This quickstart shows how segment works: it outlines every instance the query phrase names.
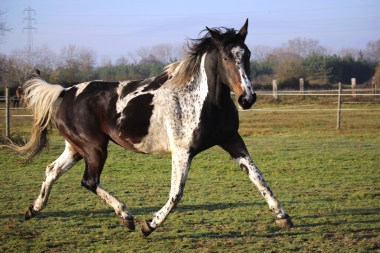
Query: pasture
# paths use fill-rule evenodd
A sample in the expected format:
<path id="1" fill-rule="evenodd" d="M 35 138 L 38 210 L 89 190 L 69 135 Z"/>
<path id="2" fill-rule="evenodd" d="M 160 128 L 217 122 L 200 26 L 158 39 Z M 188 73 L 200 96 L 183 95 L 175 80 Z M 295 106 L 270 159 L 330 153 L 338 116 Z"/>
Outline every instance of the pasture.
<path id="1" fill-rule="evenodd" d="M 109 147 L 109 157 L 103 171 L 101 180 L 103 187 L 125 202 L 134 215 L 137 227 L 135 232 L 130 232 L 120 224 L 113 210 L 97 196 L 79 185 L 85 167 L 82 161 L 60 178 L 53 188 L 47 207 L 33 219 L 24 222 L 24 211 L 38 195 L 44 175 L 46 165 L 55 160 L 63 150 L 64 144 L 61 137 L 54 133 L 50 136 L 51 142 L 50 149 L 29 163 L 25 163 L 15 154 L 7 150 L 0 150 L 0 252 L 229 252 L 380 252 L 380 104 L 343 104 L 342 109 L 354 109 L 341 112 L 341 130 L 336 130 L 336 105 L 332 98 L 306 97 L 281 97 L 279 102 L 260 95 L 253 110 L 240 112 L 240 131 L 251 155 L 274 192 L 292 218 L 295 227 L 288 230 L 278 228 L 274 222 L 275 216 L 269 211 L 266 203 L 244 172 L 234 163 L 227 153 L 216 147 L 200 154 L 194 159 L 181 203 L 168 218 L 164 225 L 146 238 L 141 233 L 139 225 L 166 202 L 170 188 L 171 162 L 170 155 L 142 155 L 126 151 L 111 143 Z M 14 116 L 31 113 L 24 110 L 14 110 L 11 119 L 11 135 L 16 136 L 28 136 L 32 118 Z M 4 131 L 4 110 L 0 110 L 0 129 Z M 365 98 L 356 98 L 359 102 Z"/>

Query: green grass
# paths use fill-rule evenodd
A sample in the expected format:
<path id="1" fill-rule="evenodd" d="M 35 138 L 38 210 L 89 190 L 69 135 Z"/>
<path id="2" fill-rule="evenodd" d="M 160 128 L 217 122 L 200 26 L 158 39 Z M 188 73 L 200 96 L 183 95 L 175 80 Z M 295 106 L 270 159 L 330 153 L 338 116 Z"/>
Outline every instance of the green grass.
<path id="1" fill-rule="evenodd" d="M 255 187 L 227 154 L 217 147 L 202 153 L 194 159 L 181 203 L 169 217 L 165 223 L 147 238 L 143 237 L 138 226 L 137 232 L 130 232 L 120 224 L 112 208 L 95 195 L 80 186 L 84 165 L 82 161 L 60 178 L 53 188 L 48 205 L 39 215 L 29 221 L 23 221 L 24 212 L 38 195 L 43 178 L 46 165 L 53 161 L 63 150 L 63 141 L 55 132 L 51 136 L 51 148 L 29 163 L 23 163 L 19 157 L 7 150 L 0 150 L 0 252 L 171 252 L 376 252 L 380 252 L 380 113 L 378 104 L 343 104 L 342 109 L 369 109 L 361 111 L 342 111 L 341 130 L 336 130 L 336 111 L 241 111 L 241 133 L 254 160 L 261 170 L 272 189 L 292 218 L 295 225 L 294 229 L 284 230 L 277 227 L 267 205 Z M 112 144 L 107 162 L 101 178 L 103 187 L 127 203 L 137 220 L 137 226 L 165 204 L 170 187 L 170 156 L 141 155 L 126 151 Z M 260 99 L 254 108 L 283 108 L 298 105 L 293 109 L 310 108 L 333 109 L 337 106 L 327 99 L 308 98 L 303 100 L 282 98 L 281 103 Z M 11 122 L 13 135 L 26 135 L 31 119 L 13 117 Z M 26 114 L 20 110 L 12 113 Z"/>

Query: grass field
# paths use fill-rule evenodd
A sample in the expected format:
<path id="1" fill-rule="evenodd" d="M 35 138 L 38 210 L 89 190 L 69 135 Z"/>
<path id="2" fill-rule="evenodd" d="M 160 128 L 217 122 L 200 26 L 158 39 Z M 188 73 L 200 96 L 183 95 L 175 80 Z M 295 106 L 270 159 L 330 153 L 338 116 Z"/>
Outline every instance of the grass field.
<path id="1" fill-rule="evenodd" d="M 283 98 L 279 101 L 273 101 L 269 98 L 260 98 L 254 108 L 261 109 L 241 112 L 241 133 L 255 162 L 259 166 L 270 186 L 292 218 L 295 225 L 292 229 L 284 230 L 277 227 L 266 203 L 244 172 L 217 146 L 201 154 L 194 159 L 182 201 L 164 224 L 147 238 L 143 237 L 139 227 L 134 233 L 121 226 L 112 208 L 103 202 L 95 195 L 80 186 L 84 165 L 82 161 L 60 178 L 53 188 L 48 205 L 40 214 L 30 221 L 24 221 L 24 212 L 38 195 L 43 178 L 46 165 L 53 161 L 63 150 L 63 139 L 54 132 L 51 136 L 51 148 L 29 163 L 24 163 L 18 156 L 6 150 L 0 150 L 0 252 L 214 252 L 380 252 L 380 104 L 343 104 L 342 109 L 356 109 L 342 112 L 341 130 L 336 130 L 336 111 L 330 110 L 337 108 L 332 100 L 315 97 L 301 98 Z M 138 155 L 111 144 L 109 156 L 101 178 L 103 187 L 126 202 L 135 217 L 138 225 L 166 202 L 170 186 L 170 156 Z M 12 116 L 12 136 L 25 135 L 29 132 L 31 118 Z M 16 110 L 12 114 L 29 114 L 24 110 Z M 4 123 L 0 122 L 0 129 L 4 130 Z"/>

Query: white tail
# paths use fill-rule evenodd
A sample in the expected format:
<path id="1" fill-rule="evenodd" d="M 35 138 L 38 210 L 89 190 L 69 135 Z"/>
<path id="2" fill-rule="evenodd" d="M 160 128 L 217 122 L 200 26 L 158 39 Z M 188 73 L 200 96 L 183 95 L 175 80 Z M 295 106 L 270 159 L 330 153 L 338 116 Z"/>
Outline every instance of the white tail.
<path id="1" fill-rule="evenodd" d="M 64 90 L 63 86 L 57 85 L 49 84 L 38 75 L 27 81 L 23 86 L 24 94 L 24 98 L 27 108 L 31 109 L 34 117 L 34 121 L 31 139 L 24 146 L 20 146 L 13 143 L 0 147 L 7 147 L 21 154 L 26 160 L 30 160 L 41 152 L 43 148 L 47 146 L 48 144 L 47 134 L 49 129 L 49 126 L 54 125 L 55 112 L 55 108 L 61 100 L 60 94 L 63 94 Z"/>

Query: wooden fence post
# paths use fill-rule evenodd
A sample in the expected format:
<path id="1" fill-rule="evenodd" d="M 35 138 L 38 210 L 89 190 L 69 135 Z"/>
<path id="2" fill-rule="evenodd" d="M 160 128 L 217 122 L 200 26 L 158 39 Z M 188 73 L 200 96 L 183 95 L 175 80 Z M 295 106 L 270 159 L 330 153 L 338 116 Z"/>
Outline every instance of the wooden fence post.
<path id="1" fill-rule="evenodd" d="M 5 136 L 8 138 L 10 138 L 10 107 L 9 90 L 8 86 L 6 86 L 5 91 L 6 109 L 6 114 L 5 121 L 6 119 L 5 126 Z"/>
<path id="2" fill-rule="evenodd" d="M 300 88 L 300 92 L 303 93 L 304 93 L 304 79 L 302 78 L 299 79 Z"/>
<path id="3" fill-rule="evenodd" d="M 352 90 L 352 95 L 355 99 L 356 97 L 356 78 L 351 78 Z"/>
<path id="4" fill-rule="evenodd" d="M 276 80 L 272 80 L 273 92 L 273 97 L 277 100 L 278 99 L 277 92 L 277 85 Z"/>
<path id="5" fill-rule="evenodd" d="M 337 124 L 336 129 L 340 129 L 340 113 L 341 109 L 340 111 L 341 107 L 341 83 L 339 82 L 338 98 L 338 103 L 337 118 Z"/>
<path id="6" fill-rule="evenodd" d="M 372 79 L 372 84 L 373 94 L 376 94 L 376 81 L 374 76 Z"/>

